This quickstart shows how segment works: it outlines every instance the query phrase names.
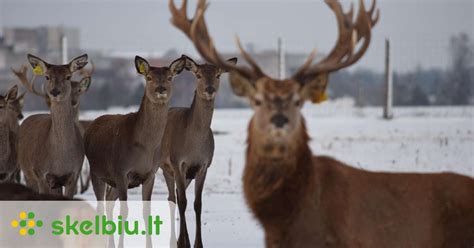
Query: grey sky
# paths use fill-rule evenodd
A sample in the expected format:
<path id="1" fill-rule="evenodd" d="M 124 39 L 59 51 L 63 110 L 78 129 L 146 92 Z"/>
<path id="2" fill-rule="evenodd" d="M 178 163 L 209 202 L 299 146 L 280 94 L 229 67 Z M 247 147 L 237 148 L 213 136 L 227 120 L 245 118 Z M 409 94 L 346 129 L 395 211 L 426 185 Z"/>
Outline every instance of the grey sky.
<path id="1" fill-rule="evenodd" d="M 42 25 L 58 25 L 81 27 L 81 44 L 84 49 L 99 49 L 114 52 L 138 53 L 144 55 L 148 53 L 160 53 L 173 48 L 180 52 L 194 55 L 195 51 L 190 42 L 176 29 L 169 22 L 170 16 L 166 0 L 81 0 L 77 1 L 67 0 L 0 0 L 0 25 L 9 26 L 23 26 L 32 27 Z M 332 13 L 322 0 L 259 0 L 255 1 L 219 0 L 210 0 L 211 5 L 208 11 L 207 18 L 209 28 L 219 49 L 223 51 L 235 51 L 234 37 L 238 33 L 244 43 L 254 43 L 257 49 L 274 48 L 278 36 L 282 36 L 289 51 L 298 52 L 309 52 L 315 47 L 322 52 L 328 51 L 334 44 L 337 34 L 335 18 Z M 367 56 L 356 66 L 381 70 L 383 61 L 383 44 L 385 37 L 391 37 L 394 49 L 394 64 L 397 70 L 407 70 L 419 65 L 426 67 L 445 67 L 449 60 L 447 49 L 450 35 L 465 31 L 474 40 L 474 0 L 378 0 L 382 16 L 381 20 L 374 32 L 373 42 Z M 194 5 L 190 5 L 190 13 L 193 13 Z M 347 7 L 351 1 L 343 1 Z"/>

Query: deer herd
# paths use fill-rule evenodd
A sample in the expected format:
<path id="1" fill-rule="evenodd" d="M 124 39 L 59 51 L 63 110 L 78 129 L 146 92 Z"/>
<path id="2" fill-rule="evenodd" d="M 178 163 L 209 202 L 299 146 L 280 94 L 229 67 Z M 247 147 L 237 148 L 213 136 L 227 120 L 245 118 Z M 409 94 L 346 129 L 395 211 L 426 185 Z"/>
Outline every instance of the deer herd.
<path id="1" fill-rule="evenodd" d="M 378 22 L 379 13 L 374 0 L 370 8 L 366 8 L 363 0 L 359 0 L 359 10 L 354 19 L 353 7 L 346 13 L 338 0 L 324 0 L 336 16 L 339 36 L 334 47 L 325 58 L 314 64 L 315 51 L 292 77 L 285 79 L 274 79 L 266 75 L 249 53 L 236 41 L 246 65 L 237 65 L 237 58 L 223 59 L 214 44 L 206 25 L 205 15 L 208 5 L 207 0 L 199 0 L 193 17 L 189 19 L 187 11 L 187 0 L 183 0 L 179 8 L 170 0 L 171 23 L 188 37 L 199 53 L 209 63 L 199 64 L 185 54 L 165 67 L 155 67 L 137 55 L 134 62 L 137 73 L 142 76 L 146 84 L 138 112 L 122 115 L 104 115 L 92 121 L 79 120 L 79 105 L 81 96 L 89 89 L 93 72 L 84 70 L 89 61 L 86 54 L 75 58 L 65 65 L 55 65 L 29 54 L 27 58 L 34 75 L 32 79 L 27 78 L 27 67 L 12 71 L 27 91 L 44 98 L 51 113 L 31 115 L 20 123 L 25 93 L 20 95 L 17 86 L 12 87 L 4 96 L 0 96 L 0 180 L 4 182 L 20 182 L 20 170 L 28 189 L 44 196 L 51 195 L 72 198 L 77 192 L 77 183 L 86 157 L 90 165 L 90 178 L 97 201 L 127 201 L 127 189 L 142 186 L 142 201 L 151 201 L 156 173 L 161 167 L 168 190 L 168 201 L 177 203 L 180 216 L 180 230 L 177 247 L 190 247 L 185 214 L 187 205 L 186 190 L 193 179 L 195 190 L 196 237 L 194 247 L 203 247 L 201 229 L 202 194 L 207 172 L 212 162 L 215 144 L 211 127 L 215 98 L 219 88 L 220 75 L 229 73 L 231 88 L 236 95 L 247 98 L 254 113 L 249 123 L 245 164 L 243 175 L 243 193 L 247 205 L 264 230 L 266 247 L 472 247 L 474 243 L 474 180 L 466 176 L 449 173 L 426 174 L 416 173 L 378 173 L 357 169 L 329 157 L 313 155 L 308 143 L 309 139 L 301 109 L 306 101 L 318 103 L 323 100 L 331 73 L 353 65 L 365 55 L 371 41 L 372 29 Z M 184 70 L 190 71 L 196 78 L 194 100 L 189 108 L 169 108 L 174 79 Z M 41 92 L 34 87 L 35 76 L 45 76 L 46 82 Z M 4 183 L 0 192 L 4 200 L 9 188 L 18 189 L 14 184 Z M 80 81 L 72 81 L 72 76 L 78 73 L 83 77 Z"/>

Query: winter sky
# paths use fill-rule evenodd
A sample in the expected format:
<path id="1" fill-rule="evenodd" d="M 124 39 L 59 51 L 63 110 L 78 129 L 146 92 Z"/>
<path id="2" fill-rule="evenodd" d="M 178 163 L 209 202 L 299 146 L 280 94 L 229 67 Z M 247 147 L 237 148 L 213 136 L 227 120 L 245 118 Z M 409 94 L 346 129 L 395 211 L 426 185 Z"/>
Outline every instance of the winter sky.
<path id="1" fill-rule="evenodd" d="M 147 55 L 153 53 L 163 53 L 170 49 L 175 49 L 180 53 L 196 54 L 192 44 L 175 28 L 169 23 L 170 15 L 166 0 L 0 0 L 0 26 L 11 27 L 15 26 L 32 27 L 43 25 L 61 25 L 78 27 L 81 31 L 81 46 L 85 49 L 97 49 L 118 53 Z M 332 13 L 322 0 L 209 0 L 210 4 L 207 15 L 209 28 L 219 50 L 226 52 L 235 51 L 235 34 L 239 35 L 244 43 L 253 43 L 256 49 L 275 49 L 277 37 L 281 36 L 284 40 L 288 51 L 308 53 L 315 47 L 323 53 L 331 49 L 337 37 L 336 21 Z M 382 16 L 380 22 L 373 32 L 373 42 L 369 51 L 364 59 L 358 63 L 357 67 L 381 70 L 383 66 L 384 39 L 389 37 L 392 41 L 395 70 L 410 70 L 419 65 L 425 68 L 436 67 L 445 68 L 449 62 L 448 46 L 450 36 L 462 32 L 468 33 L 474 41 L 474 0 L 378 0 Z M 194 4 L 190 4 L 189 12 L 194 14 Z M 344 6 L 348 7 L 351 1 L 343 1 Z M 371 2 L 366 0 L 367 6 Z"/>

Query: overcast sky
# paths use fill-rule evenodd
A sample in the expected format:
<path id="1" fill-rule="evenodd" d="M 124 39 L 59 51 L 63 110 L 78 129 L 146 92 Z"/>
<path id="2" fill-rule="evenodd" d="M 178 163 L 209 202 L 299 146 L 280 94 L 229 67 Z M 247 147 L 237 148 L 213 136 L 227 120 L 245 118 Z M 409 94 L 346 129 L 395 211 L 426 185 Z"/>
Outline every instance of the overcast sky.
<path id="1" fill-rule="evenodd" d="M 151 53 L 161 53 L 173 48 L 182 53 L 196 54 L 194 48 L 184 35 L 169 23 L 170 16 L 166 0 L 0 0 L 0 26 L 15 27 L 13 26 L 32 27 L 43 25 L 59 25 L 79 27 L 81 31 L 81 46 L 85 49 L 99 49 L 114 52 L 134 53 L 145 55 Z M 234 37 L 237 33 L 244 43 L 254 43 L 257 49 L 275 48 L 277 37 L 281 36 L 285 41 L 288 52 L 308 52 L 315 48 L 322 52 L 326 52 L 332 48 L 337 37 L 336 21 L 330 9 L 320 0 L 208 0 L 211 4 L 207 14 L 208 27 L 220 51 L 235 51 Z M 394 65 L 396 70 L 408 70 L 420 65 L 426 68 L 433 67 L 445 67 L 449 61 L 448 50 L 449 36 L 465 31 L 474 40 L 474 0 L 378 0 L 382 19 L 373 34 L 373 42 L 365 58 L 358 63 L 357 67 L 381 70 L 383 66 L 383 44 L 386 37 L 391 38 L 394 49 Z M 190 13 L 194 13 L 194 5 L 190 5 Z M 352 1 L 342 1 L 346 7 Z M 367 6 L 371 3 L 366 0 Z"/>

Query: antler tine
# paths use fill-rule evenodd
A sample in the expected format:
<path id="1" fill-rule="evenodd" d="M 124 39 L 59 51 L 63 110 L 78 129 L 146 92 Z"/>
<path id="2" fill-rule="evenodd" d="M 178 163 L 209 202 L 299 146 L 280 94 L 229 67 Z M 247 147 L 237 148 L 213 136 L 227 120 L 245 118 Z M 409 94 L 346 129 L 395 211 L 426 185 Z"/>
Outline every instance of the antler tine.
<path id="1" fill-rule="evenodd" d="M 379 10 L 376 11 L 376 0 L 373 0 L 369 11 L 366 11 L 364 0 L 359 0 L 359 10 L 355 22 L 353 20 L 353 5 L 351 5 L 351 9 L 345 14 L 339 1 L 335 0 L 325 0 L 325 1 L 335 14 L 337 19 L 339 31 L 339 37 L 336 44 L 327 57 L 320 62 L 314 65 L 310 68 L 303 71 L 301 69 L 294 77 L 302 77 L 301 73 L 308 73 L 312 75 L 324 72 L 333 72 L 353 64 L 359 60 L 364 55 L 368 48 L 371 40 L 371 31 L 372 29 L 379 19 Z M 356 44 L 362 40 L 363 43 L 359 46 Z M 359 47 L 356 52 L 356 47 Z"/>
<path id="2" fill-rule="evenodd" d="M 28 80 L 27 77 L 27 66 L 23 65 L 22 66 L 18 71 L 12 68 L 11 69 L 11 70 L 13 73 L 19 80 L 26 89 L 30 92 L 36 95 L 44 98 L 48 96 L 42 92 L 40 92 L 36 90 L 34 85 L 36 77 L 34 74 L 31 80 Z"/>
<path id="3" fill-rule="evenodd" d="M 170 0 L 169 6 L 172 13 L 172 24 L 182 31 L 193 42 L 195 47 L 204 59 L 211 63 L 222 67 L 228 70 L 236 71 L 243 76 L 249 78 L 257 78 L 263 75 L 262 71 L 252 59 L 248 53 L 242 53 L 242 56 L 248 61 L 251 66 L 251 69 L 246 67 L 234 65 L 227 63 L 217 51 L 211 38 L 208 31 L 204 16 L 206 10 L 209 5 L 206 0 L 199 0 L 196 10 L 195 15 L 192 19 L 188 19 L 186 7 L 187 5 L 187 0 L 183 0 L 183 3 L 181 9 L 177 9 L 174 3 L 174 0 Z"/>

